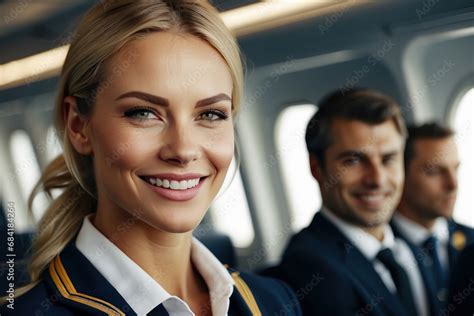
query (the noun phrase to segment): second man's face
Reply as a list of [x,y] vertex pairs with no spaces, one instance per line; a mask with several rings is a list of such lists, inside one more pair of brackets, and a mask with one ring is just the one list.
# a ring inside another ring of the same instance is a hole
[[415,154],[413,159],[407,167],[407,174],[403,200],[408,207],[420,217],[431,220],[441,216],[447,218],[451,217],[455,206],[458,185],[457,172],[460,163],[456,146],[455,141],[453,137],[448,137],[441,139],[421,139],[416,141],[414,150]]
[[326,150],[324,167],[320,168],[320,185],[325,205],[339,217],[348,222],[363,227],[375,227],[388,222],[399,201],[402,192],[404,179],[403,158],[404,140],[391,119],[375,126],[357,120],[337,119],[332,122],[331,128],[333,139],[332,145]]

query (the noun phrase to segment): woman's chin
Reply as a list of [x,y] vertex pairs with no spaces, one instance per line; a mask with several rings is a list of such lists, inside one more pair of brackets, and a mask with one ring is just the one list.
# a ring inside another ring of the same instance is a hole
[[168,218],[164,220],[153,220],[149,222],[151,226],[163,232],[179,234],[189,232],[193,230],[197,227],[201,220],[201,218],[195,218],[197,219],[189,218],[180,218],[174,217],[176,218]]

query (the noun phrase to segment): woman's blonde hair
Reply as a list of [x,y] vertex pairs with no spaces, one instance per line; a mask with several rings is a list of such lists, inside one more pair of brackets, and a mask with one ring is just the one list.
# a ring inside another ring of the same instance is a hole
[[50,262],[72,239],[77,233],[85,216],[96,209],[97,205],[95,182],[91,157],[83,156],[76,152],[69,140],[66,130],[63,112],[63,101],[66,96],[76,96],[79,111],[86,116],[92,112],[96,94],[110,83],[110,69],[113,69],[113,75],[121,75],[122,68],[113,68],[106,63],[123,47],[132,40],[142,37],[151,32],[162,31],[169,31],[193,35],[207,42],[219,52],[228,65],[233,81],[233,114],[238,110],[243,84],[243,71],[238,47],[235,39],[226,27],[215,9],[205,1],[189,0],[111,0],[100,2],[88,12],[78,26],[62,69],[58,94],[55,106],[55,126],[57,134],[63,146],[63,153],[46,167],[29,200],[30,210],[34,197],[42,191],[51,197],[51,191],[58,188],[63,190],[62,194],[52,202],[39,224],[37,236],[33,244],[31,261],[29,268],[31,283],[17,290],[16,294],[21,295],[33,287],[40,281],[42,273]]

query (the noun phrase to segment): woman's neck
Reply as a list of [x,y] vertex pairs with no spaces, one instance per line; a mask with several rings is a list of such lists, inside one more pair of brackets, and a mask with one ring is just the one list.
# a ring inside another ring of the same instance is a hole
[[155,280],[171,295],[177,296],[189,303],[204,295],[208,295],[208,290],[205,282],[199,273],[193,265],[191,260],[192,232],[180,233],[170,233],[157,230],[142,221],[127,214],[121,218],[117,216],[102,216],[100,212],[92,219],[93,225]]

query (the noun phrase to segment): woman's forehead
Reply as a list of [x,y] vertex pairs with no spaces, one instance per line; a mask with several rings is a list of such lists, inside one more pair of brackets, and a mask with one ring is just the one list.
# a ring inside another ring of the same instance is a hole
[[150,89],[167,90],[179,89],[183,92],[199,88],[209,90],[208,93],[219,93],[224,92],[229,93],[232,89],[232,78],[227,64],[220,54],[208,43],[196,37],[190,35],[167,32],[156,32],[129,43],[114,56],[107,65],[106,86],[110,86],[116,89]]

